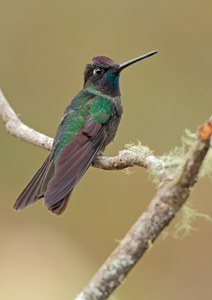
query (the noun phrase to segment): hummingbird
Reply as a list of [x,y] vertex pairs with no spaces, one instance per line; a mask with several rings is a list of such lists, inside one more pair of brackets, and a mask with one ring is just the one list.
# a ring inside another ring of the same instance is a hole
[[108,57],[104,56],[99,56],[93,57],[91,64],[86,65],[84,73],[84,84],[83,88],[73,99],[68,105],[64,112],[63,117],[57,129],[53,144],[52,150],[40,168],[17,199],[14,205],[15,210],[20,210],[44,197],[47,208],[54,214],[59,215],[63,213],[69,201],[72,191],[93,161],[98,153],[101,153],[109,143],[113,141],[123,112],[119,82],[120,75],[121,71],[133,64],[157,53],[157,51],[153,51],[146,54],[128,61],[122,64],[118,64]]

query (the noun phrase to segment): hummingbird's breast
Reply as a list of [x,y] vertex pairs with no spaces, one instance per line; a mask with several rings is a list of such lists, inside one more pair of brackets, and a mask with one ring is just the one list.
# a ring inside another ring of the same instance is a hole
[[114,140],[116,134],[121,118],[123,112],[123,108],[121,98],[120,96],[115,96],[117,97],[112,98],[113,104],[113,111],[111,117],[108,122],[106,126],[106,133],[107,131],[106,139],[103,145],[102,150],[111,142]]

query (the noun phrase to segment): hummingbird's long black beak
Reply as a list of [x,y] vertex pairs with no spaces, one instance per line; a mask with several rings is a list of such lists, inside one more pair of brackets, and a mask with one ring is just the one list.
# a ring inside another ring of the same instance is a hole
[[149,57],[157,53],[159,51],[152,51],[150,52],[145,54],[139,57],[133,59],[122,64],[121,63],[118,69],[119,73],[120,72],[124,69],[132,64],[133,64],[139,61]]

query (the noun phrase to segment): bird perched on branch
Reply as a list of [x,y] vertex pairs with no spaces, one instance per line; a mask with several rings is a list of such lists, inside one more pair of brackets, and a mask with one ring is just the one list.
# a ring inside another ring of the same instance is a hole
[[15,210],[22,209],[41,198],[45,197],[45,204],[51,212],[59,215],[63,213],[68,203],[71,194],[75,186],[91,164],[98,152],[103,151],[108,144],[114,139],[123,111],[119,83],[120,72],[128,66],[157,53],[157,51],[153,51],[144,55],[119,65],[109,58],[104,56],[98,56],[93,58],[92,63],[87,65],[84,72],[84,84],[83,88],[74,98],[70,103],[65,110],[63,118],[57,130],[51,152],[41,167],[17,199],[14,205]]

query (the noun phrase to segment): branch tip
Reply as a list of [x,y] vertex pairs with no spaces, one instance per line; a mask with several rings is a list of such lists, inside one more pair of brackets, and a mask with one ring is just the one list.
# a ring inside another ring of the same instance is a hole
[[198,131],[198,133],[199,137],[202,142],[207,142],[205,141],[209,140],[212,135],[212,117],[210,120],[202,124]]

